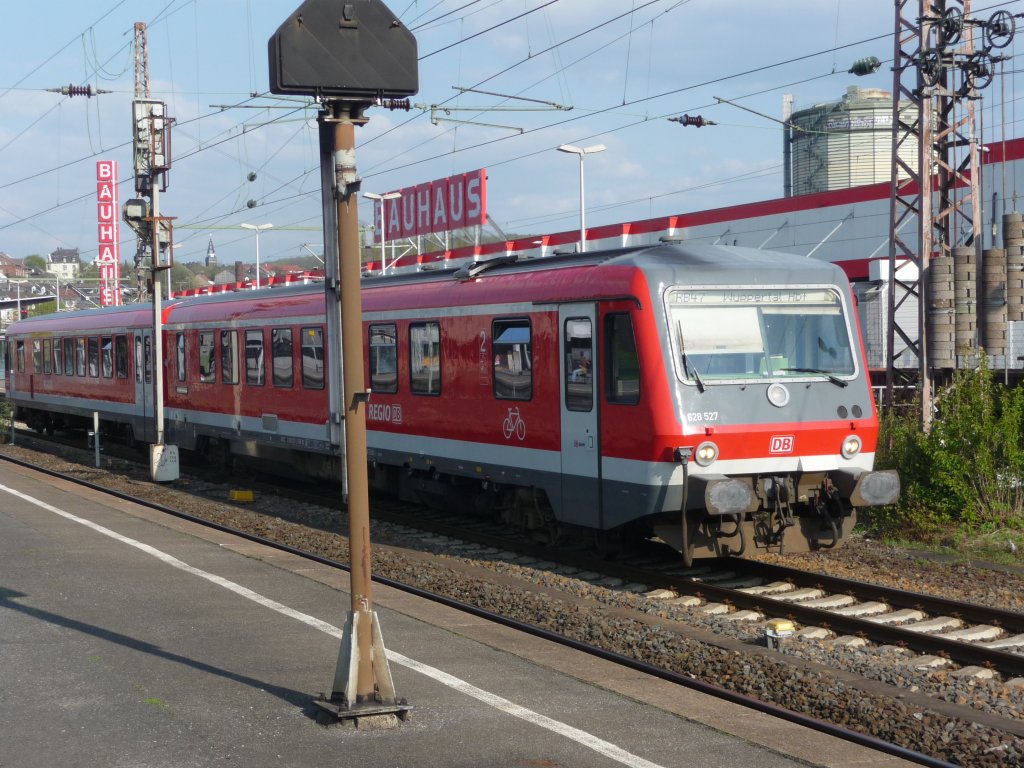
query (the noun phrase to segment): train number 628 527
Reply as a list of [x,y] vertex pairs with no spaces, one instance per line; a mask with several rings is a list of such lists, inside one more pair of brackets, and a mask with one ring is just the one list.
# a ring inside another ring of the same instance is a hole
[[704,412],[686,412],[686,418],[687,422],[716,422],[719,418],[719,411],[706,411]]

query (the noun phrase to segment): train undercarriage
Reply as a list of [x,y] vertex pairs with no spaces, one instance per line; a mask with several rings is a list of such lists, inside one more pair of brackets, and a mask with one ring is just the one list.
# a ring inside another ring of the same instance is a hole
[[[639,540],[656,537],[680,552],[685,565],[699,558],[745,557],[764,552],[791,553],[833,548],[850,535],[858,517],[850,496],[856,482],[826,473],[808,473],[795,480],[792,476],[732,479],[751,488],[745,510],[714,514],[691,498],[686,514],[673,510],[606,530],[571,525],[561,522],[544,489],[438,472],[437,468],[416,468],[371,461],[369,467],[370,488],[445,511],[493,519],[553,547],[576,541],[611,555]],[[340,478],[340,462],[336,456],[273,449],[274,456],[267,455],[267,447],[235,445],[229,439],[203,438],[192,446],[205,462],[228,469],[235,457],[260,458],[280,467],[293,467],[312,477]],[[39,433],[51,434],[57,430],[93,430],[92,420],[83,416],[19,407],[17,418]],[[135,440],[130,424],[102,420],[101,432],[130,443]],[[689,477],[691,491],[704,487]]]
[[827,474],[806,475],[798,485],[790,478],[764,478],[747,481],[756,488],[752,509],[733,514],[709,514],[706,509],[690,509],[684,518],[679,512],[662,514],[653,520],[639,520],[606,531],[561,523],[543,489],[505,485],[426,470],[380,464],[371,464],[371,487],[432,508],[501,520],[508,527],[529,534],[536,540],[554,547],[576,541],[611,555],[642,539],[657,537],[681,553],[685,565],[698,558],[744,557],[763,552],[791,553],[834,548],[850,535],[857,521],[857,510]]

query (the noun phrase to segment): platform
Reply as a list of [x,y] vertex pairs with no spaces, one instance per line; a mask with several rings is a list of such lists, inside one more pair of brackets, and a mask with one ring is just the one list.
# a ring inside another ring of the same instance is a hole
[[452,767],[523,766],[635,767],[756,765],[760,768],[805,765],[887,768],[907,763],[664,682],[379,585],[373,592],[398,693],[414,707],[409,719],[390,731],[318,724],[313,699],[331,686],[348,599],[347,575],[288,554],[198,526],[0,461],[0,720],[4,725],[0,748],[1,768],[239,765],[248,768],[311,765]]

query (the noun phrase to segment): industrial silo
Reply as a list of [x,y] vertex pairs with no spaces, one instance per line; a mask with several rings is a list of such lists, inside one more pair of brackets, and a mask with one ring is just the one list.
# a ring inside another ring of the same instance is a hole
[[[891,180],[893,109],[892,93],[883,90],[850,87],[839,101],[820,104],[794,112],[786,120],[785,144],[786,196],[797,195],[841,189]],[[918,144],[915,137],[909,137],[900,148],[901,157],[912,169],[917,167]],[[900,101],[905,123],[916,120],[916,107],[908,101]]]

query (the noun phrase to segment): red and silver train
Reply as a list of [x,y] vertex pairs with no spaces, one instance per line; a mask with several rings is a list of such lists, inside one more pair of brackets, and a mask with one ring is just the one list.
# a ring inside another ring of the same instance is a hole
[[[366,279],[362,289],[370,484],[422,501],[494,514],[553,542],[580,532],[608,547],[625,538],[656,535],[691,558],[835,546],[853,527],[857,506],[892,503],[900,491],[895,471],[872,471],[878,424],[849,283],[838,266],[801,257],[738,247],[667,244],[530,260],[502,257],[452,270]],[[288,462],[315,476],[341,477],[341,430],[330,414],[333,382],[321,285],[181,299],[165,305],[162,321],[165,441],[218,460],[237,454]],[[105,430],[153,442],[152,307],[132,305],[30,318],[9,326],[7,390],[20,418],[39,431],[84,426],[99,412]]]

